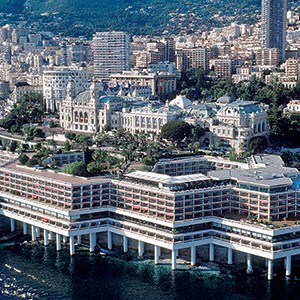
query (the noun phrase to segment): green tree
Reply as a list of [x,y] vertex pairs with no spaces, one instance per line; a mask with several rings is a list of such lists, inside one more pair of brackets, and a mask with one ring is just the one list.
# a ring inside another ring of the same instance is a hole
[[65,133],[65,138],[71,141],[74,141],[76,137],[76,133],[72,132],[69,132]]
[[27,151],[29,148],[29,144],[27,143],[22,143],[20,148],[22,149],[20,150]]
[[[89,174],[93,175],[97,175],[101,174],[101,172],[105,171],[107,169],[104,163],[101,163],[97,161],[94,161],[90,162],[87,166],[87,170]],[[104,170],[103,168],[104,166]]]
[[205,130],[199,125],[195,125],[197,126],[192,126],[191,129],[192,138],[194,142],[199,141],[200,138],[205,135]]
[[185,138],[189,138],[191,134],[191,125],[186,122],[182,121],[171,121],[163,125],[160,135],[162,138],[172,142],[176,142],[178,144],[184,140]]
[[193,145],[195,155],[196,154],[198,154],[200,147],[200,143],[199,142],[195,142]]
[[47,140],[48,144],[54,148],[56,149],[57,147],[57,143],[54,139],[51,139]]
[[92,141],[91,137],[87,136],[83,134],[77,134],[75,140],[78,146],[78,150],[79,149],[83,151],[85,151],[89,148],[88,147],[92,145]]
[[28,163],[29,158],[25,153],[21,153],[23,154],[20,154],[18,158],[19,162],[23,165],[26,165],[27,161]]
[[71,150],[71,145],[69,141],[66,141],[63,146],[64,146],[64,150],[68,152],[69,151]]
[[85,164],[81,162],[75,162],[66,165],[62,168],[61,169],[62,172],[72,175],[79,176],[85,176],[87,175],[86,168]]
[[40,128],[39,128],[32,126],[25,126],[23,129],[24,135],[25,133],[28,139],[33,139],[37,137],[42,138],[46,137],[45,136],[45,135],[42,129]]
[[42,148],[42,143],[38,142],[39,143],[36,143],[34,147],[36,151],[40,151]]
[[101,133],[103,134],[98,134],[95,139],[94,142],[98,147],[100,147],[106,145],[110,143],[110,139],[109,135],[105,133],[106,134]]
[[284,162],[288,165],[291,163],[293,154],[291,154],[293,153],[289,151],[285,151],[279,155],[281,156],[281,157]]
[[268,146],[268,139],[267,141],[266,137],[253,137],[250,141],[248,145],[248,152],[249,150],[252,154],[257,153],[262,153]]
[[[6,115],[4,119],[1,120],[0,126],[5,128],[11,131],[12,125],[22,126],[26,123],[36,122],[40,122],[44,113],[43,108],[43,99],[41,95],[35,94],[31,94],[29,95],[25,95],[16,103],[14,105],[10,112]],[[13,131],[15,128],[13,126]]]
[[10,132],[13,134],[20,134],[21,132],[21,127],[17,125],[13,125],[12,127],[11,125]]
[[53,128],[57,127],[57,124],[52,120],[50,120],[49,124],[49,128]]
[[108,153],[106,151],[99,149],[93,152],[92,157],[93,161],[101,162],[105,162],[108,158]]
[[33,167],[40,164],[38,163],[41,162],[37,159],[39,158],[37,158],[33,156],[33,157],[28,160],[26,164],[26,166],[31,167]]
[[15,152],[16,148],[17,150],[18,145],[17,141],[13,140],[12,140],[9,145],[8,151],[9,150],[11,152]]

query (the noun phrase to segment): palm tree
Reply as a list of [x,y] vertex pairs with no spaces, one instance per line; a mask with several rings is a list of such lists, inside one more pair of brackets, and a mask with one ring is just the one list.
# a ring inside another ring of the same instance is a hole
[[200,147],[200,143],[199,142],[195,142],[193,145],[195,153],[196,155],[199,151]]
[[191,151],[189,152],[194,152],[194,146],[191,142],[189,145],[188,143],[188,149]]

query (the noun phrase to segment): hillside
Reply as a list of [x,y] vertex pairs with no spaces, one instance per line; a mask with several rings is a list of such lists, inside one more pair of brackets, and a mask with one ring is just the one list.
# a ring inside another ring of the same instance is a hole
[[39,29],[48,30],[66,35],[73,36],[84,35],[90,37],[94,31],[109,30],[123,30],[133,34],[160,34],[164,32],[169,34],[176,33],[191,33],[212,26],[221,26],[225,24],[229,24],[234,21],[251,23],[257,21],[260,16],[260,4],[261,0],[245,0],[236,2],[232,0],[113,0],[103,0],[99,1],[91,0],[2,0],[0,3],[0,12],[17,14],[23,12],[22,18],[36,23]]
[[[187,28],[188,33],[198,29],[206,28],[206,24],[213,26],[218,26],[224,23],[229,23],[234,20],[244,19],[248,16],[258,12],[260,0],[252,0],[240,1],[238,5],[235,1],[229,0],[160,0],[117,0],[113,1],[107,0],[98,1],[92,0],[60,0],[40,1],[32,0],[26,2],[26,14],[34,19],[38,18],[42,22],[45,29],[50,29],[57,32],[63,32],[68,35],[90,34],[94,31],[99,30],[124,30],[132,34],[160,34],[164,31],[170,33],[179,33],[182,28]],[[249,22],[254,20],[248,17]],[[234,18],[227,16],[235,16]]]
[[24,5],[26,2],[26,0],[1,0],[0,3],[0,13],[11,13],[18,14],[22,13],[24,9]]

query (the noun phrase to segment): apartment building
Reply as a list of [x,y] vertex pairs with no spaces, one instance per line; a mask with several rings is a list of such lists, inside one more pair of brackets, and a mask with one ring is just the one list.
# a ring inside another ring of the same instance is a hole
[[209,50],[206,48],[192,48],[190,49],[177,49],[176,61],[177,63],[177,69],[181,71],[185,72],[190,69],[199,69],[208,70],[209,68]]
[[298,80],[300,72],[300,59],[294,58],[290,58],[286,60],[285,69],[285,73],[287,77],[291,77],[295,79],[296,80]]
[[129,56],[130,52],[129,41],[129,36],[124,32],[117,32],[113,31],[111,32],[98,32],[94,34],[92,42],[93,62],[94,71],[94,75],[95,79],[109,79],[110,74],[121,73],[124,71],[129,69]]
[[280,50],[277,48],[267,48],[265,49],[259,49],[256,54],[256,65],[263,66],[271,66],[275,67],[279,65],[280,61]]
[[222,58],[214,60],[214,66],[215,76],[220,78],[224,77],[228,77],[232,75],[232,63],[231,59],[220,59]]
[[262,48],[277,48],[280,52],[280,59],[282,62],[285,58],[286,37],[287,15],[287,0],[275,0],[271,1],[267,0],[262,0],[262,9],[261,16],[262,20],[261,31],[261,42]]

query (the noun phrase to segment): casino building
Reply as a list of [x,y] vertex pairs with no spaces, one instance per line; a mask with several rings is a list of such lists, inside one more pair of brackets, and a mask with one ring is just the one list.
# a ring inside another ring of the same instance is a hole
[[269,127],[267,119],[267,111],[268,107],[253,101],[243,101],[235,99],[234,97],[224,96],[220,98],[214,103],[195,103],[183,96],[179,95],[171,101],[164,104],[156,101],[143,101],[139,98],[133,97],[130,101],[121,96],[116,96],[107,94],[103,91],[103,87],[99,88],[99,84],[94,82],[85,90],[79,93],[74,92],[74,85],[70,82],[67,86],[66,98],[61,102],[60,109],[60,126],[66,130],[95,134],[103,131],[108,128],[113,129],[121,128],[134,134],[141,132],[152,134],[159,134],[164,124],[171,121],[178,120],[183,120],[195,126],[198,125],[205,129],[205,134],[202,143],[211,144],[215,146],[219,145],[223,150],[229,150],[233,149],[238,153],[246,149],[250,142],[253,138],[262,137],[268,138],[269,132]]
[[286,276],[291,275],[292,257],[300,253],[300,225],[298,221],[300,206],[300,175],[297,169],[285,167],[280,157],[269,155],[253,155],[245,164],[226,161],[219,158],[200,157],[160,161],[155,167],[155,172],[145,172],[137,171],[126,175],[121,180],[101,177],[85,178],[58,173],[45,169],[28,168],[18,165],[16,158],[4,152],[1,155],[0,180],[0,215],[10,218],[11,232],[22,226],[24,234],[31,234],[32,241],[42,237],[46,246],[51,239],[56,241],[57,250],[61,250],[61,243],[69,241],[71,255],[75,254],[77,245],[81,243],[82,236],[89,237],[90,251],[94,251],[99,236],[105,234],[107,238],[107,248],[112,249],[115,235],[122,236],[124,253],[128,251],[128,243],[130,239],[138,240],[138,255],[143,256],[145,243],[153,246],[155,264],[159,263],[161,248],[170,250],[172,270],[177,268],[177,258],[182,249],[190,249],[190,263],[195,266],[197,259],[197,247],[205,245],[209,247],[209,261],[215,260],[215,246],[227,248],[228,264],[233,264],[233,255],[238,251],[247,254],[247,273],[253,272],[252,257],[257,256],[265,258],[268,265],[268,279],[273,279],[273,265],[275,260],[285,259]]

